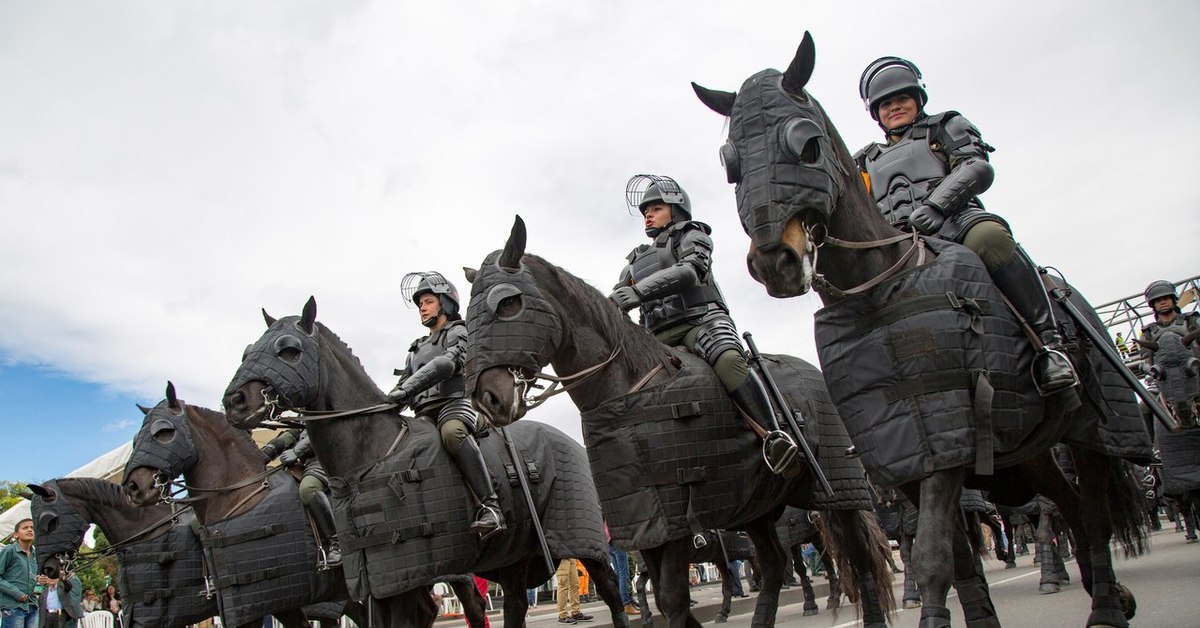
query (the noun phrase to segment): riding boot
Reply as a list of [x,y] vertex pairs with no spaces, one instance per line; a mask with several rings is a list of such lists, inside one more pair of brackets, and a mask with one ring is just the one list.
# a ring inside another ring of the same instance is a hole
[[797,475],[801,470],[799,450],[792,437],[780,429],[764,386],[755,371],[750,370],[745,381],[729,394],[734,403],[754,421],[770,431],[763,441],[763,454],[768,466],[773,473],[790,477]]
[[1019,315],[1023,317],[1042,342],[1043,346],[1034,359],[1031,369],[1035,385],[1041,395],[1045,397],[1078,384],[1078,377],[1064,349],[1061,335],[1054,317],[1049,297],[1035,266],[1019,247],[1006,264],[991,273],[994,283],[1009,300]]
[[325,555],[324,568],[330,568],[335,567],[341,564],[342,558],[332,507],[326,494],[315,490],[313,497],[306,506],[313,520],[325,548]]
[[484,539],[505,528],[504,519],[490,474],[474,436],[468,436],[462,443],[456,452],[451,454],[463,475],[465,483],[480,506],[477,518],[470,526],[471,531],[478,533]]

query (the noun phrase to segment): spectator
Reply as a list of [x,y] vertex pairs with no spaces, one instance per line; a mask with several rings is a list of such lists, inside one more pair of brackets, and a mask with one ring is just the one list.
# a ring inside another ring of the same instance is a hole
[[101,609],[101,603],[99,598],[93,589],[86,589],[83,594],[81,605],[85,612],[93,612]]
[[744,591],[741,579],[740,568],[742,561],[738,560],[731,560],[727,564],[731,580],[731,596],[739,598],[745,598],[750,597]]
[[634,600],[632,594],[629,558],[628,554],[610,542],[609,547],[610,560],[618,579],[618,584],[626,614],[632,617],[639,613],[640,608]]
[[120,595],[115,585],[109,584],[102,598],[102,610],[106,611],[113,615],[115,623],[119,624],[121,608],[122,604]]
[[1115,338],[1115,344],[1122,358],[1129,358],[1129,352],[1128,347],[1125,340],[1122,335],[1122,333],[1118,332]]
[[60,579],[52,580],[43,575],[37,575],[37,582],[45,587],[39,598],[39,628],[76,628],[84,613],[81,603],[83,589],[82,584],[77,575],[67,572]]
[[[489,585],[487,580],[477,575],[473,575],[474,583],[482,599],[486,605],[486,601],[489,594]],[[484,628],[490,628],[490,619],[484,614]],[[484,610],[486,614],[486,607],[485,605]]]
[[579,581],[579,594],[581,602],[590,602],[590,576],[587,570],[582,564],[577,561],[576,564],[578,569]]
[[0,551],[0,609],[4,617],[0,622],[0,628],[37,628],[38,617],[35,590],[34,527],[32,519],[27,518],[17,522],[13,534],[15,542],[5,546]]
[[579,580],[577,568],[577,561],[573,559],[562,559],[556,573],[558,623],[563,624],[591,621],[593,617],[582,612],[580,608],[579,597]]

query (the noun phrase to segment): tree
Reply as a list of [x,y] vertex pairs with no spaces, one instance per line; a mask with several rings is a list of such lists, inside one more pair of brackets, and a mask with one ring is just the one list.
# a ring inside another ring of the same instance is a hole
[[17,481],[0,481],[0,512],[5,511],[20,502],[28,491],[26,483]]

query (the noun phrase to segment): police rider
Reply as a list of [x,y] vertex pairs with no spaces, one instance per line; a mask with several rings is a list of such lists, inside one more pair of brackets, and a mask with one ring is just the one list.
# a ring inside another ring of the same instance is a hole
[[[624,313],[638,307],[642,325],[650,329],[659,341],[669,346],[683,346],[710,364],[735,403],[757,423],[771,430],[764,440],[764,455],[772,472],[791,476],[799,470],[796,442],[780,430],[765,389],[756,372],[749,368],[737,331],[712,271],[713,244],[709,225],[692,220],[692,207],[687,193],[670,176],[638,175],[630,179],[627,189],[630,205],[638,208],[644,219],[645,234],[654,242],[638,246],[629,254],[619,282],[609,297]],[[639,201],[635,191],[643,185],[645,189]]]
[[459,297],[456,288],[440,274],[435,272],[408,273],[402,282],[402,287],[417,283],[410,300],[418,307],[421,324],[430,330],[428,335],[416,339],[410,346],[405,368],[397,373],[401,379],[388,394],[389,399],[398,404],[410,406],[416,415],[434,422],[439,429],[442,443],[461,471],[466,485],[479,505],[477,516],[470,528],[484,539],[505,528],[504,519],[489,471],[474,435],[477,429],[477,416],[464,392],[463,368],[467,339],[467,328],[459,313]]
[[285,430],[261,448],[269,461],[278,458],[283,467],[302,465],[303,475],[299,487],[300,499],[315,525],[325,551],[323,567],[329,568],[341,565],[342,557],[332,507],[328,497],[329,481],[327,474],[315,456],[307,431],[301,428]]
[[871,115],[885,132],[886,143],[872,143],[854,155],[868,189],[885,217],[898,228],[913,228],[926,236],[936,236],[965,245],[982,259],[993,281],[1042,341],[1031,368],[1035,385],[1043,396],[1075,386],[1079,380],[1063,349],[1062,339],[1045,289],[1034,264],[1016,244],[1007,224],[999,216],[985,211],[977,196],[990,188],[995,174],[987,155],[994,149],[983,141],[979,130],[955,110],[930,115],[923,110],[928,99],[919,69],[912,63],[899,57],[890,56],[878,58],[865,69],[860,79],[859,94]]
[[[1178,298],[1173,284],[1164,280],[1157,280],[1148,285],[1144,294],[1146,302],[1152,310],[1155,320],[1142,328],[1140,340],[1146,342],[1157,342],[1164,333],[1175,333],[1182,337],[1200,328],[1200,312],[1193,312],[1183,315],[1178,305]],[[1148,364],[1153,364],[1153,351],[1142,344],[1141,355]]]

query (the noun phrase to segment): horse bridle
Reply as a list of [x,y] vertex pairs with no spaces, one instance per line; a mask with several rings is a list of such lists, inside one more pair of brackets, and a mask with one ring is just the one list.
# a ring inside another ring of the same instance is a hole
[[[527,410],[538,407],[554,396],[571,391],[584,383],[614,361],[622,351],[622,346],[618,344],[608,358],[599,363],[567,376],[556,376],[540,371],[526,377],[520,368],[512,367],[508,369],[514,380],[513,409],[514,416],[517,404],[523,401]],[[536,384],[540,378],[550,381],[551,385],[547,388]],[[530,394],[531,389],[546,389],[538,394]]]
[[[841,298],[866,292],[900,272],[915,253],[918,266],[923,265],[926,257],[926,249],[924,240],[916,230],[911,233],[903,233],[887,238],[870,241],[848,241],[824,235],[814,247],[812,264],[813,268],[813,285],[820,291]],[[862,284],[848,289],[840,289],[828,281],[823,274],[816,272],[819,249],[826,244],[839,248],[854,250],[867,250],[899,243],[910,239],[911,244],[907,251],[890,267]],[[804,228],[807,241],[811,241],[817,226],[805,224]]]

